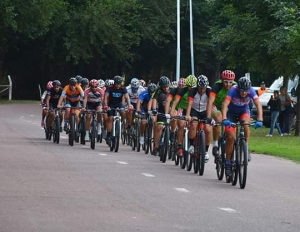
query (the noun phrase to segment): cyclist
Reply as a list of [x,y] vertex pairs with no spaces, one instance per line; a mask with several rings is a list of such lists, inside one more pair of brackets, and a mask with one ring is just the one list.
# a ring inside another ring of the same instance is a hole
[[[81,81],[81,87],[84,92],[89,86],[89,80],[86,78],[82,78]],[[80,105],[82,106],[83,105],[83,101],[84,97],[80,97]]]
[[[101,111],[103,98],[104,98],[104,93],[102,89],[97,85],[99,85],[97,80],[96,79],[92,79],[89,83],[89,88],[85,90],[84,95],[83,106],[83,110],[95,110],[97,113]],[[89,142],[89,133],[91,121],[91,115],[89,112],[87,115],[86,126],[86,131],[85,140]],[[98,127],[97,132],[99,136],[101,133],[101,114],[97,114],[97,119]]]
[[148,115],[147,108],[148,110],[148,105],[150,101],[152,94],[156,91],[157,87],[156,84],[152,83],[151,82],[148,86],[148,88],[142,92],[139,96],[139,98],[136,105],[136,111],[139,113],[143,112],[144,114],[143,113],[141,117],[140,134],[140,144],[144,144],[144,135],[147,124],[147,120],[146,120]]
[[[199,75],[197,83],[197,87],[196,88],[192,88],[189,92],[188,104],[186,112],[186,118],[188,121],[192,119],[204,119],[206,118],[207,110],[207,104],[209,97],[210,91],[209,82],[207,77],[203,75]],[[190,145],[189,152],[192,153],[194,152],[194,146],[193,146],[197,131],[198,126],[198,122],[194,121],[193,123],[192,121],[189,131],[189,135]],[[210,143],[211,135],[211,125],[207,124],[205,126],[205,137],[206,147],[205,162],[207,163],[209,159],[209,156],[208,151]]]
[[153,155],[156,155],[157,153],[159,142],[161,135],[164,123],[166,122],[166,116],[163,114],[167,114],[166,109],[165,111],[165,106],[169,92],[170,81],[168,77],[164,76],[161,76],[159,82],[159,87],[155,92],[152,97],[152,101],[151,102],[152,104],[149,104],[148,110],[151,110],[150,105],[152,106],[152,112],[155,116],[156,115],[158,111],[159,115],[157,117],[157,121],[154,127],[154,144]]
[[45,118],[48,112],[48,109],[46,107],[46,99],[47,95],[52,87],[53,87],[52,82],[53,81],[49,81],[46,86],[46,90],[43,93],[41,97],[42,112],[42,116],[41,127],[45,127]]
[[[216,122],[221,123],[222,117],[221,110],[222,106],[222,102],[223,102],[227,94],[230,89],[236,82],[234,81],[235,77],[235,73],[233,71],[229,70],[224,70],[221,76],[221,80],[216,81],[213,85],[209,96],[207,108],[207,117],[208,121],[212,121],[212,117]],[[213,128],[213,147],[212,152],[214,156],[218,156],[218,140],[220,135],[220,131],[221,131],[220,125],[215,125]]]
[[[111,142],[111,134],[113,122],[113,118],[115,114],[115,110],[113,109],[109,109],[108,111],[108,107],[113,108],[120,108],[120,109],[124,108],[123,96],[127,102],[129,110],[131,108],[132,110],[132,107],[129,96],[125,87],[122,86],[122,82],[123,80],[121,76],[115,76],[113,82],[114,80],[114,82],[113,86],[106,89],[103,106],[103,110],[107,111],[107,115],[108,117],[106,121],[106,127],[107,131],[106,142],[109,146]],[[122,109],[121,114],[122,119],[124,119],[125,115],[125,113]]]
[[140,86],[141,86],[145,88],[146,87],[146,83],[145,80],[141,79],[139,80]]
[[[58,101],[62,93],[61,82],[58,80],[54,80],[52,83],[53,87],[51,88],[47,94],[46,103],[47,110],[48,109],[53,109],[57,107],[58,103]],[[52,128],[54,121],[55,113],[54,111],[50,111],[48,117],[48,126],[49,124]],[[60,119],[60,123],[62,123],[63,116],[61,112],[59,113]]]
[[133,118],[133,110],[136,109],[137,100],[138,100],[140,94],[145,90],[140,84],[139,80],[136,78],[132,78],[131,83],[130,85],[126,87],[127,92],[130,98],[131,105],[134,107],[126,113],[127,125],[126,130],[127,128],[128,132],[129,134],[131,130],[131,126]]
[[83,77],[79,75],[78,75],[75,77],[77,81],[77,84],[81,86],[82,85],[81,80],[82,82]]
[[[222,123],[225,127],[226,143],[226,152],[225,173],[228,177],[232,175],[232,170],[231,155],[233,151],[234,147],[234,142],[236,137],[235,128],[231,126],[231,122],[243,121],[246,123],[250,123],[250,113],[249,104],[251,99],[252,99],[257,109],[258,114],[256,123],[255,124],[255,128],[262,127],[262,120],[263,116],[262,109],[259,99],[255,91],[251,86],[251,82],[247,77],[242,77],[238,80],[238,84],[232,87],[228,93],[223,103],[222,108]],[[250,137],[250,132],[249,125],[244,126],[246,141],[248,144]],[[248,159],[250,158],[248,155]]]
[[98,81],[99,85],[99,89],[100,88],[105,92],[106,89],[104,80],[100,79]]
[[[67,133],[68,131],[68,126],[70,110],[71,107],[80,107],[80,97],[84,97],[84,93],[82,89],[78,84],[76,78],[70,78],[69,80],[69,84],[65,86],[59,99],[57,106],[58,108],[62,108],[62,103],[65,98],[65,102],[64,106],[66,109],[65,108],[64,123],[64,129]],[[79,120],[79,110],[75,110],[76,117],[76,121],[78,124]]]
[[[166,104],[166,112],[169,112],[168,110],[170,107],[171,104],[173,107],[173,105],[176,100],[175,96],[176,96],[181,89],[186,87],[186,82],[185,78],[180,78],[178,82],[176,82],[176,86],[178,87],[174,88],[170,88],[170,92],[168,95],[167,101]],[[170,123],[170,140],[173,141],[175,140],[175,130],[177,126],[177,122],[176,120],[172,120]],[[182,109],[179,109],[180,112],[177,112],[178,106],[175,111],[175,107],[177,106],[178,100],[175,106],[174,105],[173,111],[170,108],[170,113],[173,117],[179,115],[177,116],[181,116],[182,114]],[[188,77],[188,82],[190,81],[190,77]],[[173,83],[172,81],[171,85],[172,87],[172,82],[174,87],[175,83]],[[178,152],[180,156],[180,154],[183,152]],[[178,149],[179,149],[183,150],[179,147]],[[196,85],[196,81],[195,79],[195,83]],[[196,80],[196,77],[195,78]]]

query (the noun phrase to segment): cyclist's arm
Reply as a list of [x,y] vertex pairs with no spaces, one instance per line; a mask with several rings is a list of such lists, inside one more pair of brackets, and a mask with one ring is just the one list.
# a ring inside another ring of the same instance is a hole
[[85,96],[83,100],[83,108],[85,108],[86,110],[87,102],[87,96]]
[[131,103],[130,98],[128,93],[125,93],[124,95],[125,99],[127,102],[128,106],[132,104]]
[[186,111],[186,117],[190,117],[191,110],[193,103],[193,98],[188,97],[190,98],[188,98],[188,103]]
[[166,101],[165,108],[165,114],[168,114],[170,109],[170,104],[173,98],[173,96],[169,94]]
[[259,98],[256,98],[254,101],[255,104],[257,109],[257,121],[263,121],[263,112],[261,104],[259,100]]
[[46,100],[46,107],[49,108],[49,105],[51,104],[49,104],[51,97],[50,95],[47,95]]
[[154,99],[150,99],[147,106],[147,110],[150,111],[152,110],[153,100]]
[[103,102],[103,106],[107,106],[108,104],[107,105],[108,101],[109,93],[107,92],[105,92],[104,101]]
[[225,98],[222,104],[222,120],[227,119],[228,104],[229,105],[230,104],[230,100],[226,98]]
[[140,106],[142,101],[139,99],[138,98],[136,105],[136,111],[139,111],[140,110]]
[[156,110],[157,108],[157,100],[155,99],[151,99],[153,100],[152,103],[152,107],[151,105],[152,109],[152,110]]
[[216,98],[215,93],[210,93],[209,98],[207,104],[207,111],[206,109],[207,114],[207,118],[211,118],[212,113],[212,109],[215,99]]

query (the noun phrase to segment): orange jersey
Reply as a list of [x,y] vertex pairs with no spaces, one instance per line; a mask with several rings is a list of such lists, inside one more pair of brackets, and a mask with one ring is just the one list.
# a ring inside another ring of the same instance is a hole
[[76,86],[73,92],[72,90],[71,90],[69,86],[70,85],[66,85],[63,90],[62,94],[63,98],[65,96],[68,101],[73,102],[77,102],[81,99],[79,98],[84,96],[84,93],[81,87],[82,86],[76,85]]

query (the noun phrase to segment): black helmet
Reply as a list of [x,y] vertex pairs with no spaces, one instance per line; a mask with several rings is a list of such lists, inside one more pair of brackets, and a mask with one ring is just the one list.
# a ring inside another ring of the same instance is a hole
[[81,83],[81,85],[89,85],[89,80],[86,78],[82,78]]
[[152,83],[151,82],[148,86],[148,89],[150,93],[151,93],[155,92],[157,88],[156,84]]
[[200,75],[198,78],[197,85],[198,87],[202,87],[203,88],[207,87],[209,84],[208,78],[204,75]]
[[251,82],[249,78],[245,77],[241,77],[238,81],[238,86],[239,90],[245,91],[249,90],[251,86]]
[[69,84],[74,85],[76,85],[78,83],[76,78],[73,77],[69,79]]
[[162,87],[169,86],[170,85],[170,81],[168,77],[164,76],[162,76],[159,81],[159,86]]
[[82,76],[78,75],[75,77],[77,81],[77,83],[81,83],[81,82],[83,78]]
[[60,87],[61,86],[61,82],[58,80],[54,80],[52,83],[53,87],[58,86]]
[[121,76],[115,76],[113,80],[114,80],[114,84],[122,84],[122,80],[123,80]]

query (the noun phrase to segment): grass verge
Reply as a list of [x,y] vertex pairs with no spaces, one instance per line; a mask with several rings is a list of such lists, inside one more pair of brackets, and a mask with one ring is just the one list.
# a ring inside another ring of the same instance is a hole
[[265,137],[269,132],[270,128],[265,128],[257,129],[251,128],[251,135],[249,145],[251,152],[262,154],[266,154],[284,158],[300,163],[300,159],[299,144],[300,137],[293,135],[294,131],[291,132],[291,135],[280,137],[275,129],[272,137]]

